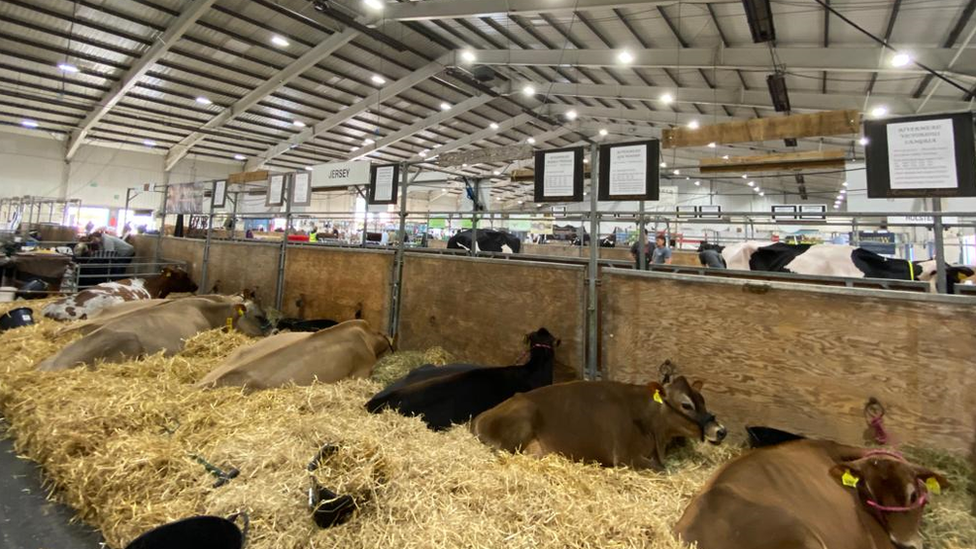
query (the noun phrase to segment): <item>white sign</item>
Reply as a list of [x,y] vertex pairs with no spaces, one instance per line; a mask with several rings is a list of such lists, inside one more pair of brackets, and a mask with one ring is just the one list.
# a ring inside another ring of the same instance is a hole
[[721,218],[721,205],[702,205],[698,207],[700,213],[699,217],[704,218]]
[[[775,220],[793,220],[797,219],[796,213],[797,209],[797,205],[772,205],[771,210],[775,214],[771,217]],[[788,214],[790,215],[783,215]]]
[[646,188],[647,172],[647,162],[648,148],[646,144],[616,147],[610,147],[609,172],[609,192],[610,196],[619,195],[643,195],[647,192]]
[[285,175],[271,175],[269,183],[269,187],[266,204],[268,206],[281,206],[283,203],[283,192],[285,177]]
[[943,119],[889,124],[886,128],[888,141],[888,157],[890,184],[891,190],[944,189],[958,188],[953,127],[952,119]]
[[[925,225],[930,225],[934,224],[934,219],[932,216],[914,215],[910,215],[906,216],[891,216],[887,217],[887,225],[912,225],[916,224]],[[955,216],[943,216],[943,224],[949,225],[958,224],[959,218]]]
[[212,200],[214,208],[221,208],[225,207],[226,201],[226,180],[220,180],[215,182]]
[[656,211],[675,211],[677,206],[678,194],[678,186],[661,186],[659,190],[659,200],[656,204]]
[[312,172],[312,189],[324,188],[345,187],[356,185],[365,185],[369,183],[370,161],[357,161],[353,162],[331,163],[314,166]]
[[799,210],[800,214],[799,219],[806,220],[825,220],[826,205],[800,205]]
[[392,165],[388,166],[381,166],[376,169],[376,180],[374,201],[389,201],[393,200],[393,189],[396,167]]
[[548,153],[544,154],[543,193],[545,197],[574,197],[575,165],[575,151],[560,152]]
[[292,206],[305,206],[311,203],[311,173],[296,173],[293,179],[292,202]]

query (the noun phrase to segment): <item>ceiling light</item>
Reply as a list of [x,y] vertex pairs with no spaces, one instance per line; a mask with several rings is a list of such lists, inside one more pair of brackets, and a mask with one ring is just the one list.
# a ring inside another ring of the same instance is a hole
[[375,142],[374,140],[369,138],[365,138],[363,143],[367,146],[370,145],[374,144]]
[[194,100],[198,103],[204,105],[208,105],[212,104],[212,101],[208,98],[204,96],[199,96]]
[[755,182],[754,181],[750,181],[746,184],[750,187],[754,187],[755,186]]
[[746,179],[748,178],[747,174],[742,174],[741,178]]
[[428,151],[420,151],[422,152],[418,153],[420,157],[426,157],[428,153],[426,152]]
[[599,135],[602,136],[607,136],[609,132],[608,131],[608,130],[604,128],[599,130]]
[[898,53],[891,58],[891,65],[898,68],[907,66],[912,62],[912,58],[910,55],[903,53]]
[[535,88],[531,85],[526,85],[522,90],[523,94],[527,96],[533,96],[537,93],[536,92]]
[[246,157],[244,155],[240,154],[235,154],[234,157],[235,161],[236,160],[242,161],[246,159]]
[[293,123],[293,125],[297,127],[302,128],[306,127],[306,123],[300,120],[294,120]]
[[498,176],[502,175],[501,174],[501,171],[497,171],[497,170],[493,172],[493,175]]
[[442,102],[440,105],[440,108],[444,111],[450,110],[451,106],[450,104],[446,102]]
[[863,146],[864,146],[868,145],[869,141],[866,137],[862,137],[861,139],[860,137],[859,144]]
[[729,159],[729,155],[723,155],[722,158],[723,160],[727,160]]
[[667,163],[666,162],[662,162],[658,165],[662,168],[666,168],[667,167]]
[[359,150],[360,147],[358,146],[353,146],[350,148],[350,152],[354,152]]
[[472,63],[476,61],[476,57],[474,53],[470,50],[466,50],[461,52],[461,58],[468,63]]
[[584,157],[583,161],[584,163],[585,164],[590,162],[589,158]]
[[155,147],[157,144],[157,142],[153,140],[149,139],[144,139],[143,144],[147,147]]
[[565,117],[569,120],[574,120],[576,119],[578,115],[577,111],[573,110],[572,110],[565,112]]
[[527,143],[531,144],[535,144],[536,143],[536,139],[534,137],[530,137],[527,139]]
[[61,63],[56,66],[63,72],[70,73],[78,73],[79,69],[75,66],[67,63]]
[[311,166],[306,166],[304,169],[307,171],[312,171],[315,169]]
[[700,126],[698,121],[697,120],[693,120],[687,124],[688,128],[694,130],[698,129]]
[[665,104],[669,104],[673,102],[674,101],[674,97],[669,93],[665,93],[660,96],[660,101]]
[[21,123],[22,126],[28,128],[37,128],[39,125],[37,121],[32,120],[28,119],[24,119]]
[[881,105],[874,107],[871,111],[871,115],[876,118],[882,117],[888,114],[888,110],[886,106]]
[[836,199],[838,200],[836,201],[842,201],[844,198],[844,196],[839,194]]
[[276,45],[282,47],[288,47],[290,44],[286,39],[277,35],[275,35],[271,38],[271,42]]
[[713,149],[717,147],[717,145],[715,142],[711,142],[707,145],[709,148],[713,148]]
[[674,169],[672,173],[675,175],[680,175],[680,170],[678,169]]
[[631,63],[634,59],[633,55],[629,51],[625,50],[620,52],[617,56],[618,61],[623,64],[627,64]]
[[842,189],[839,191],[841,195],[846,194],[847,190],[846,189]]
[[463,163],[462,166],[463,167],[467,167],[468,165],[467,163]]
[[759,187],[755,187],[754,190],[756,193],[760,193],[761,192],[761,188]]
[[764,197],[765,195],[765,193],[764,192],[760,192],[759,195],[760,197]]
[[297,144],[292,144],[288,147],[291,149],[295,149],[298,148],[299,145]]
[[371,78],[372,82],[377,83],[375,84],[381,85],[385,84],[387,82],[386,79],[379,75],[375,74],[371,76]]
[[363,0],[363,4],[367,7],[376,10],[382,10],[385,4],[380,0]]
[[520,203],[520,205],[524,203],[524,201],[523,200],[519,200],[518,203],[519,205]]
[[493,130],[497,130],[499,129],[499,125],[497,123],[493,122],[488,126]]
[[848,186],[848,181],[847,183],[846,181],[842,183],[843,188]]

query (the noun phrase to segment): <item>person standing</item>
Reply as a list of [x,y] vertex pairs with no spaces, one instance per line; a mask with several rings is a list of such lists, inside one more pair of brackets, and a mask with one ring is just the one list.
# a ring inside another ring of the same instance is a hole
[[645,228],[645,250],[644,259],[645,265],[640,265],[640,257],[639,252],[640,242],[640,238],[631,246],[630,253],[638,270],[642,270],[646,269],[646,263],[651,259],[653,245],[648,241],[646,241],[647,235],[647,231]]
[[651,257],[652,258],[651,262],[656,265],[665,264],[670,265],[672,262],[672,250],[668,247],[665,235],[658,235],[656,238],[656,246],[652,252]]
[[309,233],[309,242],[314,243],[318,241],[318,237],[317,235],[318,231],[317,227],[313,225],[312,229]]

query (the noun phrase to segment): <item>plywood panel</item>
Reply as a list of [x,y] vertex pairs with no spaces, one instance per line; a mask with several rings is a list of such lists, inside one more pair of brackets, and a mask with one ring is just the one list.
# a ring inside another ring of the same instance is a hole
[[576,378],[582,370],[585,338],[584,319],[586,296],[584,285],[585,267],[469,258],[435,257],[407,254],[405,258],[400,319],[400,347],[406,349],[422,349],[435,345],[442,346],[461,360],[484,364],[503,365],[515,363],[526,347],[521,339],[526,334],[544,326],[563,342],[557,351],[558,379]]
[[860,113],[856,110],[837,110],[813,113],[744,120],[708,125],[695,129],[685,127],[664,129],[662,133],[662,145],[666,148],[704,146],[712,142],[722,144],[745,142],[754,142],[793,138],[856,134],[860,133]]
[[322,247],[303,246],[288,248],[286,256],[286,277],[283,310],[286,315],[298,317],[302,311],[299,301],[303,303],[304,318],[325,318],[340,321],[354,318],[356,311],[361,309],[365,320],[378,329],[386,331],[388,326],[391,276],[394,256],[393,252],[349,249],[330,249]]
[[848,290],[793,284],[748,282],[605,270],[602,285],[603,364],[611,380],[645,382],[658,378],[657,365],[669,358],[678,364],[682,373],[706,380],[705,394],[710,406],[738,436],[746,424],[766,425],[855,444],[864,443],[863,404],[872,395],[888,406],[887,426],[898,442],[930,445],[963,453],[974,443],[976,394],[973,359],[976,354],[976,307],[965,299],[874,290]]
[[724,158],[704,158],[700,160],[700,173],[733,173],[794,170],[813,169],[844,168],[846,160],[846,151],[840,150],[828,150],[826,151],[811,151],[787,153],[780,153],[755,156],[744,156]]

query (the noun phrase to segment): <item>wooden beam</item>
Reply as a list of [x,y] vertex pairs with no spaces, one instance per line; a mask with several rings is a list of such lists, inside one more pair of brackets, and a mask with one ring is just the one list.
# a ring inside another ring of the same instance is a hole
[[705,146],[711,143],[723,144],[749,142],[769,141],[782,139],[854,134],[860,133],[860,113],[856,110],[836,110],[816,113],[736,121],[705,126],[695,129],[683,127],[663,130],[662,135],[663,147],[668,148]]
[[270,175],[270,172],[266,170],[258,170],[260,171],[241,172],[228,175],[228,184],[239,184],[251,182],[260,182],[267,181]]
[[727,159],[715,158],[705,158],[700,160],[699,167],[701,173],[730,173],[803,170],[807,169],[838,168],[844,168],[846,160],[846,152],[842,150],[830,150],[826,151],[814,151],[772,154],[756,156],[749,156],[731,157]]

